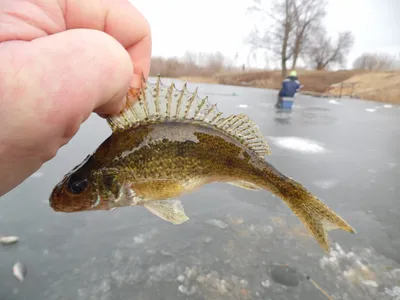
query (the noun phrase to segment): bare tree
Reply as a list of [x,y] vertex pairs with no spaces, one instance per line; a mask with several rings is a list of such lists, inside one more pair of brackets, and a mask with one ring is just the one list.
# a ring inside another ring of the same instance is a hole
[[206,64],[207,69],[211,71],[209,72],[216,73],[217,73],[223,70],[227,63],[224,56],[221,52],[214,52],[216,53],[211,53],[207,55]]
[[310,43],[308,47],[306,55],[317,70],[323,70],[334,64],[338,65],[343,66],[346,61],[347,56],[352,47],[354,43],[354,38],[351,32],[347,31],[339,33],[336,41],[332,39],[332,37],[328,36],[327,31],[321,27],[314,31],[314,37]]
[[256,27],[251,31],[246,41],[248,43],[252,46],[252,49],[263,49],[268,52],[269,52],[274,56],[279,57],[281,62],[282,76],[286,76],[287,62],[291,57],[289,45],[290,34],[293,32],[294,14],[292,7],[293,0],[276,0],[271,6],[270,10],[266,9],[264,4],[259,1],[254,1],[254,5],[248,9],[251,12],[261,14],[268,17],[274,24],[270,29],[260,30]]
[[295,69],[297,61],[302,52],[306,49],[307,43],[311,40],[310,35],[314,32],[316,28],[320,27],[322,18],[326,15],[325,8],[326,4],[325,0],[301,0],[299,1],[293,0],[294,2],[295,13],[294,16],[294,38],[292,46],[293,59],[292,60],[292,69]]
[[168,76],[172,77],[179,76],[179,73],[182,65],[177,58],[170,58],[166,59],[162,57],[153,57],[151,63],[151,75],[155,75],[160,74],[163,76]]
[[304,46],[313,27],[320,23],[325,14],[325,10],[326,0],[274,0],[269,10],[261,0],[254,0],[254,5],[247,10],[266,17],[274,24],[263,30],[260,30],[256,27],[251,31],[246,41],[254,49],[263,49],[275,56],[280,58],[281,63],[282,77],[286,76],[288,61],[292,61],[292,68],[295,69],[299,56],[305,48]]
[[370,70],[378,70],[382,71],[393,70],[398,68],[398,62],[395,56],[390,55],[385,53],[364,53],[354,60],[353,65],[353,69]]
[[197,54],[189,51],[186,51],[182,59],[182,62],[187,65],[194,66],[192,65],[197,65],[198,62],[197,61],[198,59]]
[[192,76],[198,72],[198,67],[197,62],[198,58],[197,54],[189,51],[186,51],[183,57],[182,56],[179,60],[181,64],[180,66],[181,70],[181,72],[187,75],[188,76]]

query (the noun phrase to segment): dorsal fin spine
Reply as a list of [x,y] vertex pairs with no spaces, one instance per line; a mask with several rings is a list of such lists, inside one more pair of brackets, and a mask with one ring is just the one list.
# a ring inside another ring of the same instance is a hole
[[197,110],[196,110],[193,118],[196,119],[197,116],[206,102],[207,98],[208,97],[204,98],[203,99],[199,105],[198,104]]
[[218,119],[222,114],[222,112],[220,112],[211,120],[210,124],[215,124]]
[[244,128],[240,129],[241,130],[237,132],[242,133],[244,132],[248,129],[252,127],[251,126],[250,124],[244,124],[245,126]]
[[234,126],[239,122],[240,122],[242,117],[241,116],[237,116],[239,117],[231,124],[232,128],[236,128]]
[[161,79],[159,75],[157,78],[156,85],[156,92],[154,101],[155,103],[156,116],[159,116],[160,114],[160,83]]
[[244,124],[245,122],[244,118],[242,117],[236,122],[235,123],[232,127],[232,128],[236,130],[238,128]]
[[231,115],[226,118],[221,120],[223,121],[219,124],[218,123],[218,127],[221,127],[219,128],[224,129],[224,125],[225,127],[227,123],[228,125],[230,118],[231,120],[234,116],[235,115]]
[[141,102],[143,101],[139,101],[140,104],[139,104],[142,111],[146,119],[148,116],[144,102],[145,101]]
[[247,137],[244,139],[248,142],[250,142],[254,140],[257,140],[257,137],[253,136],[249,136],[251,137]]
[[177,101],[176,112],[176,117],[179,118],[179,116],[182,100],[186,91],[187,85],[186,83],[185,83]]
[[187,104],[184,116],[184,119],[187,119],[187,117],[190,111],[192,104],[196,98],[198,90],[198,88],[196,88],[195,91],[189,100]]
[[223,118],[222,118],[218,119],[219,120],[215,123],[216,125],[216,127],[220,127],[220,123],[221,124],[226,120]]
[[166,104],[166,110],[168,118],[171,118],[171,114],[172,106],[171,108],[172,100],[172,95],[174,87],[174,86],[173,82],[169,87],[166,96],[167,99]]
[[[211,107],[204,115],[200,120],[205,120],[211,113],[216,107],[216,104],[212,105]],[[208,97],[205,98],[208,99]]]
[[137,109],[135,105],[133,105],[131,110],[133,115],[134,115],[134,116],[137,122],[140,118],[139,115],[139,113],[137,111]]
[[147,118],[149,114],[148,115],[149,109],[148,111],[147,99],[146,94],[144,91],[142,101],[138,101],[140,102],[144,113]]

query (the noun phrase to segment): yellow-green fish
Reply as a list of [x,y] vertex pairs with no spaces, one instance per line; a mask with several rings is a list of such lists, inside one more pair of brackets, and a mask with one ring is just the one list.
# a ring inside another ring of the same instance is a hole
[[181,195],[195,190],[208,183],[223,182],[251,190],[265,189],[280,197],[299,218],[324,250],[329,252],[329,243],[327,231],[339,228],[355,234],[354,229],[344,220],[297,182],[281,173],[264,159],[270,152],[266,141],[256,124],[247,115],[241,114],[223,117],[215,105],[210,105],[207,98],[198,98],[197,91],[189,92],[185,84],[182,90],[177,90],[173,84],[168,86],[162,85],[159,76],[155,84],[143,84],[143,88],[135,90],[131,89],[126,96],[128,105],[120,115],[107,119],[113,133],[102,143],[96,151],[66,175],[62,181],[54,188],[50,198],[50,205],[57,212],[74,212],[96,210],[108,210],[125,206],[142,206],[161,218],[175,224],[180,224],[188,220],[181,203],[178,199]]

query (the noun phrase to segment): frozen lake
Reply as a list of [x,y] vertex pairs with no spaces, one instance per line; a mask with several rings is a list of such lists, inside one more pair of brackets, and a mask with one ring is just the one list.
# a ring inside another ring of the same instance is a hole
[[[67,171],[79,163],[101,143],[111,132],[106,122],[94,115],[86,122],[71,142],[60,150],[56,158],[49,162],[17,188],[0,199],[0,235],[15,235],[21,237],[18,245],[0,246],[0,300],[45,299],[91,299],[102,300],[125,299],[151,300],[183,299],[286,299],[319,300],[328,299],[307,280],[303,278],[295,286],[286,286],[275,282],[270,274],[275,264],[286,264],[311,277],[335,299],[400,299],[400,106],[348,99],[322,99],[298,95],[292,112],[280,112],[275,109],[276,91],[239,87],[199,84],[189,84],[189,89],[199,85],[199,94],[208,95],[211,102],[217,102],[224,114],[245,112],[257,123],[269,142],[272,152],[268,159],[277,169],[300,182],[348,221],[358,231],[355,236],[342,231],[331,231],[329,235],[335,250],[327,256],[307,233],[300,222],[283,202],[266,191],[249,191],[225,184],[210,184],[196,192],[181,198],[190,221],[178,226],[167,223],[139,207],[120,208],[111,212],[85,212],[73,214],[56,213],[49,207],[48,198],[53,187]],[[12,276],[12,266],[18,260],[26,264],[28,269],[26,280],[22,284]]]

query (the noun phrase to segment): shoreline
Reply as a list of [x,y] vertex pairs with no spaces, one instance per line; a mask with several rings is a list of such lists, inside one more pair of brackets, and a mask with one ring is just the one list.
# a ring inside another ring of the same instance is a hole
[[[338,98],[341,92],[343,97],[392,104],[400,105],[400,72],[386,72],[344,71],[331,72],[321,71],[310,71],[308,72],[299,72],[299,77],[304,87],[300,94],[321,98]],[[259,72],[225,73],[212,76],[186,76],[174,77],[177,79],[193,83],[202,83],[252,87],[279,90],[281,80],[280,73],[276,71],[261,71]]]

